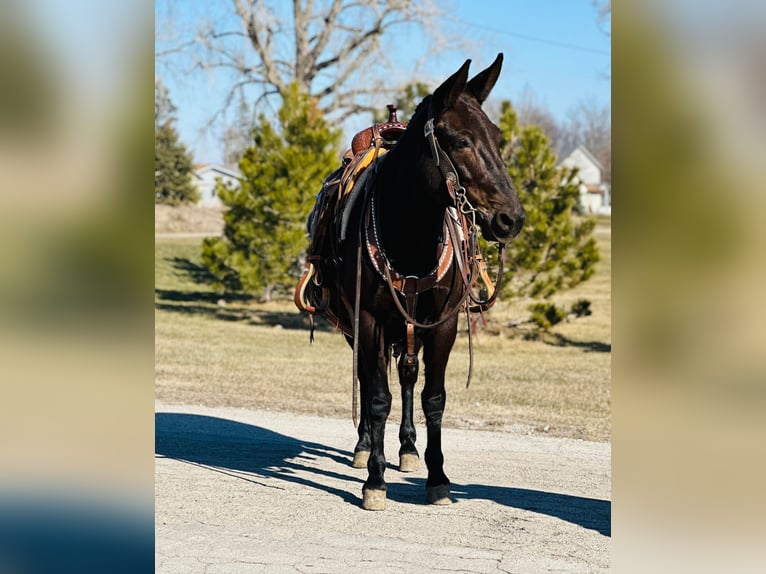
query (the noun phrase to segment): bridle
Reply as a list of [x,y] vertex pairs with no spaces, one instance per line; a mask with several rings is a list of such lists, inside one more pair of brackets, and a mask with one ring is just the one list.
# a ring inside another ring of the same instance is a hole
[[[435,164],[439,168],[447,188],[452,213],[448,212],[445,220],[454,248],[454,259],[458,266],[467,296],[461,298],[460,304],[468,299],[475,303],[473,307],[466,305],[466,311],[478,312],[485,310],[494,304],[502,283],[505,244],[498,241],[498,272],[494,286],[487,273],[486,262],[479,249],[476,219],[477,210],[470,202],[467,196],[465,187],[460,184],[458,172],[449,156],[440,145],[435,135],[434,118],[432,102],[428,101],[428,117],[424,127],[424,136],[429,144]],[[474,296],[471,287],[478,274],[491,291],[486,299]],[[412,323],[421,328],[429,328],[441,324],[442,320],[434,323],[422,324]],[[462,234],[464,238],[464,249],[459,249],[457,243]],[[445,315],[451,315],[458,309],[456,307]],[[411,320],[405,315],[405,320]]]

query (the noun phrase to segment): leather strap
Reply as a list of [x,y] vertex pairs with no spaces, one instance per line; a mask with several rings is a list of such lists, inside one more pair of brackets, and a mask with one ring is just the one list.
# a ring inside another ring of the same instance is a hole
[[406,353],[404,359],[405,365],[412,365],[416,364],[417,360],[417,356],[415,352],[414,331],[414,325],[408,321],[406,324]]
[[423,277],[405,276],[394,270],[387,258],[381,244],[377,229],[377,219],[375,207],[375,194],[372,193],[365,216],[364,226],[366,231],[365,236],[367,251],[373,266],[380,275],[387,278],[398,292],[405,294],[405,287],[417,294],[432,289],[436,283],[443,278],[451,266],[455,258],[454,238],[454,229],[451,233],[446,221],[443,230],[444,240],[439,248],[437,265],[430,273]]

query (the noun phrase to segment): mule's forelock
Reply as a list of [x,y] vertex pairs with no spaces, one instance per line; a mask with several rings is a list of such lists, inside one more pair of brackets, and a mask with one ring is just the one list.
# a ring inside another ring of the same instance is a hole
[[467,59],[460,69],[446,80],[434,91],[433,98],[433,104],[435,109],[435,113],[446,110],[454,106],[459,96],[464,90],[466,86],[471,59]]
[[503,54],[499,53],[494,62],[487,68],[478,74],[467,83],[465,90],[474,95],[480,104],[484,102],[498,79],[502,66],[503,58]]

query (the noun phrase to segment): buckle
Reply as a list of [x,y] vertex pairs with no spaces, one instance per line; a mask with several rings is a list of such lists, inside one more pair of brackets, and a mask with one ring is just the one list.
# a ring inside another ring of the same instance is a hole
[[440,164],[440,160],[438,146],[434,133],[434,121],[432,117],[427,120],[425,125],[424,132],[425,137],[428,139],[437,168]]
[[424,132],[425,137],[427,138],[431,137],[434,133],[434,129],[433,118],[429,118],[426,123],[425,125]]
[[405,297],[418,294],[418,283],[420,278],[418,276],[414,276],[410,275],[403,278],[402,287],[402,292],[405,296]]

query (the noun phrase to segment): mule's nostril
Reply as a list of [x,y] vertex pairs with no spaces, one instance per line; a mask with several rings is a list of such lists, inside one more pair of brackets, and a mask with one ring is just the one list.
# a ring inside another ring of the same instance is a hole
[[509,228],[513,228],[514,224],[514,220],[513,219],[509,214],[505,213],[500,213],[498,217],[502,226]]
[[498,212],[493,217],[491,226],[493,231],[498,237],[503,238],[508,237],[511,233],[515,224],[513,217],[508,212]]
[[510,212],[498,212],[492,217],[491,224],[491,228],[493,233],[497,239],[503,240],[517,236],[524,224],[526,218],[523,212],[516,217]]

